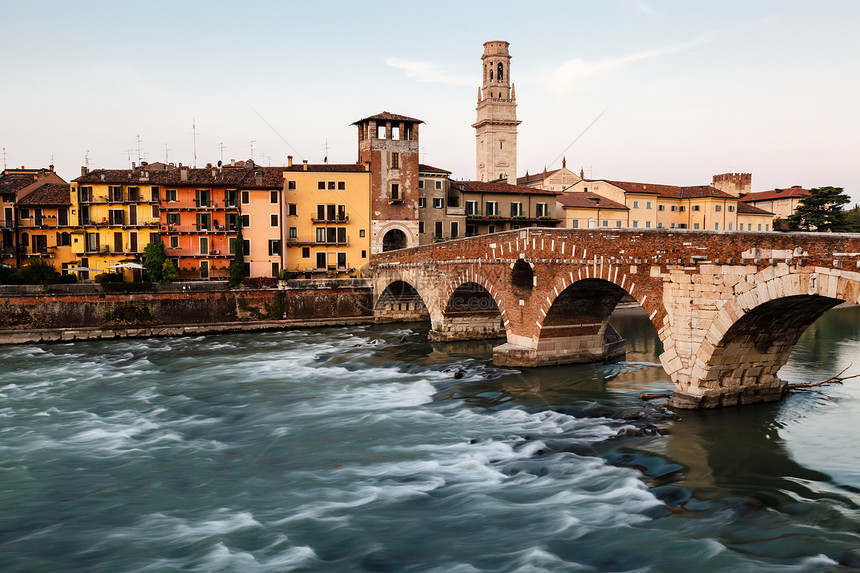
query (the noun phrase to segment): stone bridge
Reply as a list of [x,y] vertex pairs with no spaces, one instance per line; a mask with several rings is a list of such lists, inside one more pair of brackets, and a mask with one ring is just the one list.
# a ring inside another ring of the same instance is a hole
[[496,365],[531,366],[604,360],[624,353],[625,345],[609,324],[609,316],[622,297],[629,294],[642,306],[656,329],[664,349],[659,360],[676,386],[669,404],[681,408],[703,408],[779,400],[785,387],[776,375],[804,330],[826,311],[844,301],[857,304],[860,289],[860,235],[699,231],[671,229],[546,229],[532,228],[444,242],[373,255],[374,312],[379,320],[430,317],[432,340],[504,337],[507,341],[493,349]]

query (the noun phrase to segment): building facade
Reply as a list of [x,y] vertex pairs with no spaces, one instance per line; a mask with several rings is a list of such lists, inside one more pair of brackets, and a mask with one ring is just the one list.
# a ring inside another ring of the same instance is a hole
[[466,236],[480,235],[528,227],[554,227],[562,222],[557,216],[556,196],[558,192],[498,183],[489,183],[477,181],[451,181],[451,187],[461,194],[465,212]]

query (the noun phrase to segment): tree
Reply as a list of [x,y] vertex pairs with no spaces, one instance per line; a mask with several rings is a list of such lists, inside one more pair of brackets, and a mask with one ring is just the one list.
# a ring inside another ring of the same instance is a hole
[[850,202],[849,196],[845,194],[843,188],[829,186],[811,189],[809,195],[801,199],[794,213],[786,219],[794,229],[818,231],[847,231],[846,214],[842,206]]
[[54,284],[60,282],[62,276],[51,263],[40,258],[31,258],[24,267],[20,270],[20,274],[25,284]]
[[163,270],[164,264],[167,259],[163,243],[159,241],[147,244],[144,250],[144,255],[143,264],[150,281],[155,282],[163,282]]
[[178,278],[178,270],[174,264],[171,260],[166,259],[162,266],[162,282],[167,283],[174,281]]
[[238,216],[236,222],[237,237],[234,240],[234,256],[229,266],[229,274],[228,287],[233,288],[239,286],[245,278],[244,263],[244,242],[242,228],[242,221],[241,216]]

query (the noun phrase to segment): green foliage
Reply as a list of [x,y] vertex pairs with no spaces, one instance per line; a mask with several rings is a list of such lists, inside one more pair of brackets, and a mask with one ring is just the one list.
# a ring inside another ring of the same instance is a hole
[[94,281],[101,284],[108,283],[116,283],[123,282],[123,274],[120,272],[113,273],[105,272],[106,273],[101,273],[95,276]]
[[845,212],[845,227],[848,232],[860,232],[860,205],[855,204],[853,208]]
[[31,258],[23,268],[19,271],[24,284],[55,284],[61,281],[61,275],[49,261],[39,258]]
[[237,234],[234,251],[234,256],[229,266],[229,271],[228,288],[234,288],[240,286],[245,278],[244,265],[244,241],[243,237],[241,216],[238,216],[236,224]]
[[172,261],[168,259],[163,263],[162,268],[162,274],[161,278],[163,283],[167,283],[172,282],[177,279],[179,274],[178,270]]
[[165,282],[162,275],[164,264],[167,259],[163,244],[161,241],[147,244],[144,250],[143,266],[150,281],[155,282]]
[[811,189],[809,195],[801,199],[794,213],[785,219],[793,229],[822,232],[827,231],[841,232],[847,231],[846,216],[842,206],[850,202],[849,196],[845,194],[842,187],[824,187]]
[[0,284],[23,284],[23,279],[20,274],[19,270],[9,267],[2,266],[4,267],[0,267]]

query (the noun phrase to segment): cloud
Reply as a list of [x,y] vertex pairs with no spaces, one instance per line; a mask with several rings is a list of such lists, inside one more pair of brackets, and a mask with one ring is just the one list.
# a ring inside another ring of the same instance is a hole
[[420,82],[433,83],[438,83],[456,86],[467,86],[472,85],[475,80],[473,77],[451,75],[442,70],[439,65],[433,62],[419,62],[403,60],[395,57],[390,57],[386,60],[386,64],[393,67],[405,70],[407,77],[414,79]]
[[551,75],[549,81],[549,86],[552,91],[561,96],[569,95],[581,87],[584,82],[611,70],[629,65],[642,60],[655,58],[683,51],[710,41],[712,36],[708,35],[687,42],[626,55],[620,57],[589,62],[578,58],[567,61],[558,67]]
[[627,3],[639,11],[648,14],[655,14],[654,10],[647,6],[643,0],[628,0]]

